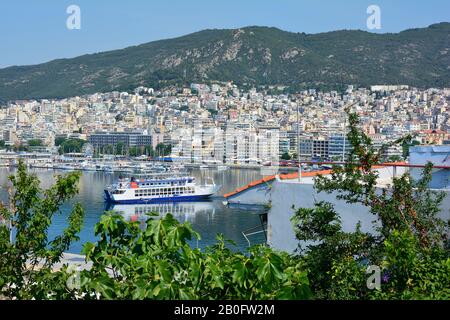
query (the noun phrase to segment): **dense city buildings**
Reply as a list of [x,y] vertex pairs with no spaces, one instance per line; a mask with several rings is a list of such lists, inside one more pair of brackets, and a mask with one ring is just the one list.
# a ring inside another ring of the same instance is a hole
[[[265,164],[300,156],[302,161],[319,160],[343,160],[351,145],[345,140],[346,122],[345,106],[352,104],[352,109],[359,114],[363,128],[377,146],[410,133],[414,135],[414,145],[437,145],[450,143],[450,89],[419,89],[406,86],[378,85],[369,89],[348,87],[344,92],[323,92],[311,89],[293,94],[283,93],[284,88],[270,87],[243,89],[231,83],[208,84],[192,84],[188,87],[173,87],[162,90],[140,87],[131,93],[123,92],[98,93],[90,95],[57,100],[32,100],[11,102],[0,107],[0,139],[7,149],[27,145],[31,141],[39,140],[48,151],[56,151],[55,141],[59,137],[87,140],[99,153],[104,146],[121,144],[125,149],[163,144],[172,146],[171,157],[193,162]],[[385,150],[385,159],[404,156],[402,148],[396,147]]]

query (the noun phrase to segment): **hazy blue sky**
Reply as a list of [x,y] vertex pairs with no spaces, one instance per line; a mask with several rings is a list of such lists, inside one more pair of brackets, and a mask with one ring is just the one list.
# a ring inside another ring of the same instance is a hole
[[[178,36],[208,28],[233,28],[251,25],[273,26],[288,31],[314,33],[343,29],[358,29],[367,30],[366,23],[368,15],[365,11],[370,4],[377,4],[381,9],[381,28],[378,32],[395,32],[414,27],[424,27],[437,22],[450,21],[450,0],[408,0],[347,0],[343,1],[333,0],[228,0],[224,1],[212,0],[129,0],[125,1],[109,0],[41,0],[37,1],[13,0],[0,0],[0,67],[40,63],[57,58],[72,57],[84,54],[120,48],[160,39]],[[81,9],[81,30],[67,30],[66,25],[67,16],[66,8],[72,4],[77,4]]]

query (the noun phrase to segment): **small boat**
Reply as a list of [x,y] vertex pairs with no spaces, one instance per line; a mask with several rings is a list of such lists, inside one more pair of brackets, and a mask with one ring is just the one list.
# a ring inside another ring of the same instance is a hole
[[73,165],[67,164],[55,164],[53,167],[53,169],[55,169],[71,171],[76,169]]
[[83,162],[81,165],[81,169],[84,171],[96,171],[96,167],[95,165],[88,162]]
[[113,167],[111,166],[104,166],[103,169],[104,172],[113,173],[114,171]]
[[218,171],[223,171],[228,170],[228,166],[224,165],[221,165],[217,166],[217,168]]
[[194,177],[188,176],[175,177],[171,176],[167,177],[154,175],[156,176],[146,177],[141,179],[133,177],[129,179],[125,178],[120,179],[114,184],[105,188],[104,192],[106,201],[112,203],[148,203],[174,201],[195,201],[204,200],[208,198],[218,191],[220,187],[214,183],[210,184],[198,185]]
[[123,167],[119,169],[118,172],[127,173],[132,173],[134,172],[132,168],[128,167]]

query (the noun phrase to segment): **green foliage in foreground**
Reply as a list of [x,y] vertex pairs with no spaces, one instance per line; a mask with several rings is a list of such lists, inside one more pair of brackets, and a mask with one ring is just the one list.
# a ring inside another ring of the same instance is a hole
[[[78,234],[83,223],[84,212],[80,204],[76,203],[68,217],[68,226],[62,234],[52,239],[48,239],[48,230],[53,216],[58,213],[61,205],[72,197],[78,192],[77,185],[79,178],[79,173],[70,173],[65,176],[57,176],[55,185],[47,190],[41,190],[38,178],[34,175],[27,174],[24,164],[20,163],[17,175],[10,178],[14,192],[10,191],[10,204],[8,208],[0,202],[0,223],[2,219],[6,224],[0,224],[0,295],[24,299],[44,299],[48,297],[47,293],[52,291],[63,292],[63,287],[57,279],[68,278],[65,274],[52,273],[53,266],[60,261],[62,254],[69,248],[70,243],[79,239]],[[11,225],[15,230],[14,242],[10,243],[10,232],[7,224]]]
[[[431,179],[432,165],[428,164],[424,169],[421,178],[415,182],[408,173],[394,179],[390,188],[377,188],[378,173],[371,168],[379,163],[383,150],[387,145],[376,151],[368,136],[358,128],[358,116],[349,112],[350,131],[347,137],[353,147],[347,163],[342,167],[334,167],[332,177],[319,177],[315,182],[315,188],[320,192],[335,193],[338,199],[354,204],[364,205],[374,217],[373,233],[363,232],[359,223],[353,232],[344,232],[340,218],[331,203],[318,202],[314,208],[300,208],[293,218],[297,238],[301,241],[299,258],[304,262],[315,298],[322,299],[450,299],[450,255],[448,243],[449,228],[447,223],[438,217],[444,193],[431,190],[427,187]],[[379,288],[368,289],[368,279],[370,275],[366,271],[369,266],[377,266],[380,271],[381,284]],[[404,138],[393,143],[403,143]]]
[[96,244],[88,243],[83,247],[88,261],[93,261],[93,269],[81,273],[81,292],[87,293],[86,297],[100,297],[110,299],[304,299],[310,296],[307,275],[302,271],[298,262],[286,253],[278,253],[264,246],[258,246],[251,248],[248,255],[232,251],[226,247],[224,239],[219,236],[217,244],[209,248],[204,252],[193,248],[186,242],[193,237],[199,238],[198,234],[192,230],[189,223],[180,224],[170,213],[161,219],[149,217],[145,231],[140,230],[138,222],[127,222],[118,214],[112,212],[103,215],[95,230],[100,239]]

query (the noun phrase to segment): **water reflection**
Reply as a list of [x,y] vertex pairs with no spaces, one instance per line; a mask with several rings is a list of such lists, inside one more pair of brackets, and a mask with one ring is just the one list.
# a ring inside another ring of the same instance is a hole
[[105,209],[108,211],[114,211],[119,213],[124,216],[125,219],[129,221],[145,221],[150,213],[155,213],[162,217],[169,213],[175,216],[180,222],[184,222],[188,221],[195,224],[197,214],[198,215],[202,215],[208,217],[214,217],[216,209],[213,202],[209,201],[201,201],[199,202],[169,202],[146,204],[107,204]]

